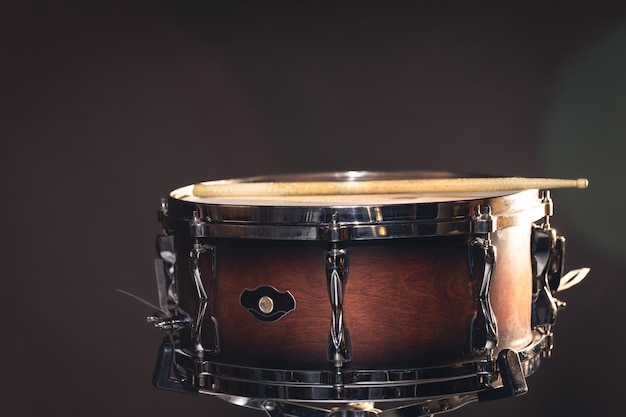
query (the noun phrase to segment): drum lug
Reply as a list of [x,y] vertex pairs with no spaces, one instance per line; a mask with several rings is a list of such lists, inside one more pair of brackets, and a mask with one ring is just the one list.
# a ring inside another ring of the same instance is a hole
[[202,332],[205,318],[209,305],[210,295],[206,290],[202,278],[200,264],[202,256],[209,251],[211,259],[211,275],[208,288],[210,289],[215,278],[216,262],[216,249],[214,245],[203,244],[196,239],[190,251],[189,267],[195,288],[198,301],[198,311],[196,320],[191,327],[192,338],[196,355],[200,358],[204,358],[204,352],[207,351],[212,354],[219,354],[220,348],[218,326],[216,318],[210,315],[210,318],[213,324],[213,346],[209,349],[205,349],[202,343]]
[[346,250],[335,248],[325,251],[327,283],[332,310],[331,323],[328,344],[328,359],[336,368],[340,368],[346,363],[351,361],[351,348],[350,344],[349,333],[343,322],[343,303],[345,288],[348,277],[348,255]]
[[[564,274],[565,237],[558,235],[556,230],[550,226],[550,217],[552,213],[552,202],[549,191],[545,191],[543,195],[543,201],[550,209],[546,215],[542,225],[533,225],[531,240],[531,255],[533,270],[533,280],[532,328],[544,330],[551,337],[551,327],[555,324],[557,313],[567,305],[555,297],[556,293],[573,286],[582,281],[589,272],[589,268],[582,268]],[[551,349],[547,349],[546,356],[550,355]]]
[[495,246],[491,245],[489,238],[476,237],[469,245],[469,259],[470,273],[472,276],[481,275],[481,280],[478,298],[479,304],[477,309],[477,313],[472,322],[470,338],[470,349],[473,351],[485,351],[490,355],[496,347],[498,343],[498,338],[497,321],[491,305],[490,296],[492,278],[496,263],[496,250]]
[[557,313],[565,304],[554,297],[560,283],[563,273],[564,262],[565,240],[563,236],[557,236],[556,230],[550,227],[548,221],[542,226],[534,226],[531,239],[531,252],[533,266],[534,282],[533,286],[532,323],[533,328],[551,326],[555,323]]

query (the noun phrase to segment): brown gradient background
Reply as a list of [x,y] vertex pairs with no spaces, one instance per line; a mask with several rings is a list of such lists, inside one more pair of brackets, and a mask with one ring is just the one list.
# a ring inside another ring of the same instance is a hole
[[[622,75],[574,78],[579,61],[611,70],[611,59],[623,59],[626,49],[615,49],[594,60],[596,48],[626,26],[626,13],[618,1],[561,2],[507,2],[508,6],[457,2],[380,2],[375,6],[360,2],[278,6],[170,0],[137,2],[4,2],[0,8],[0,134],[2,150],[2,311],[0,413],[11,416],[262,416],[259,411],[241,409],[205,395],[196,397],[156,390],[150,383],[161,333],[144,322],[151,310],[114,290],[120,288],[155,302],[153,263],[159,199],[175,187],[202,180],[263,174],[332,170],[438,169],[508,175],[590,177],[593,186],[586,191],[566,190],[555,193],[557,215],[553,223],[568,239],[567,268],[592,267],[590,278],[562,296],[570,305],[557,318],[555,355],[529,379],[530,392],[521,398],[468,406],[450,415],[485,416],[622,415],[624,287],[623,196],[624,115],[626,111]],[[605,82],[601,95],[583,101],[580,113],[569,113],[566,90],[575,92],[578,79]],[[594,130],[594,118],[609,100],[616,129]],[[571,148],[562,132],[583,136]]]

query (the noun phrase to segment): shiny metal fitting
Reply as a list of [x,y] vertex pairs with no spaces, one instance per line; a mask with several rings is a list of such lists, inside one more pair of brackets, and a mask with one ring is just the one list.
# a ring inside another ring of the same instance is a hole
[[191,321],[188,317],[171,318],[167,317],[155,316],[147,316],[147,322],[153,324],[157,328],[168,331],[175,330],[189,326]]
[[474,212],[471,225],[472,225],[472,232],[476,234],[487,234],[495,232],[497,229],[497,220],[496,216],[492,214],[492,210],[490,206],[486,205],[485,206],[477,205],[474,208]]

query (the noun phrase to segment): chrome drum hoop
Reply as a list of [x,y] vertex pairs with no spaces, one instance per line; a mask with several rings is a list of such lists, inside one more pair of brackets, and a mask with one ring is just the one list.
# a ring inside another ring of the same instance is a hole
[[[516,192],[469,196],[456,200],[444,195],[441,201],[413,202],[393,203],[393,199],[383,204],[347,205],[263,205],[219,203],[194,197],[191,185],[172,191],[168,200],[167,209],[163,216],[163,222],[167,229],[178,230],[195,237],[315,241],[328,241],[332,242],[442,236],[474,233],[476,209],[489,206],[494,221],[490,231],[526,223],[531,223],[551,214],[551,203],[541,197],[539,190],[533,189]],[[241,181],[257,181],[262,179],[255,178]],[[369,173],[373,178],[378,173]]]
[[[337,376],[333,370],[285,370],[252,368],[209,362],[205,373],[210,389],[202,388],[198,392],[212,395],[270,399],[283,401],[314,402],[398,401],[434,398],[443,398],[461,395],[477,395],[482,391],[498,387],[502,382],[493,362],[484,358],[476,358],[475,360],[448,365],[413,369],[373,370],[355,370],[345,369],[342,373],[342,385],[335,384]],[[549,337],[544,333],[535,330],[533,341],[525,348],[517,352],[524,375],[528,377],[539,367],[541,358],[549,349]],[[179,351],[178,355],[185,355]]]

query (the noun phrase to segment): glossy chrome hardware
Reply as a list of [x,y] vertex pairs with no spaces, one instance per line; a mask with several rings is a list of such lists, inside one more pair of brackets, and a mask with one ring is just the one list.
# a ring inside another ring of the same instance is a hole
[[[532,343],[518,352],[504,349],[493,362],[478,358],[464,362],[443,366],[412,369],[372,370],[343,369],[344,384],[341,391],[337,391],[334,381],[334,371],[330,369],[317,371],[264,369],[252,368],[209,362],[204,370],[210,377],[211,389],[199,388],[200,393],[212,395],[235,404],[283,414],[287,416],[355,416],[364,416],[359,412],[368,411],[379,417],[406,417],[418,415],[423,416],[449,411],[473,401],[486,401],[524,394],[526,388],[523,379],[535,372],[549,343],[546,333],[534,331]],[[193,359],[187,353],[177,350],[176,354],[180,364]],[[401,406],[380,407],[400,401]],[[485,373],[489,373],[489,385],[484,382]]]
[[469,260],[470,274],[475,277],[479,274],[480,284],[478,297],[479,303],[476,315],[473,320],[470,341],[470,348],[474,351],[485,351],[489,357],[498,344],[497,320],[491,304],[490,297],[491,286],[494,270],[496,266],[496,248],[491,244],[490,235],[495,228],[495,220],[491,214],[491,208],[477,206],[474,218],[474,229],[484,236],[477,236],[469,244]]
[[[328,207],[310,206],[288,206],[284,207],[218,204],[210,205],[196,204],[189,187],[174,191],[169,200],[169,207],[164,215],[164,222],[173,228],[183,229],[193,237],[236,238],[299,241],[312,241],[335,242],[439,236],[479,233],[530,222],[543,218],[551,211],[550,201],[538,199],[537,190],[526,190],[515,194],[485,196],[477,200],[373,205]],[[490,223],[474,215],[476,205],[491,207],[491,218]]]
[[209,317],[213,323],[213,345],[207,350],[202,343],[202,333],[204,321],[207,311],[209,299],[209,295],[205,289],[201,273],[200,263],[201,257],[209,251],[211,259],[211,275],[208,282],[209,284],[209,290],[215,278],[215,266],[216,262],[215,249],[214,245],[200,244],[197,238],[191,249],[189,260],[189,268],[196,291],[198,299],[198,312],[195,322],[191,328],[195,351],[199,358],[203,358],[205,350],[212,354],[216,354],[220,351],[218,327],[216,318],[212,316]]
[[[212,390],[208,394],[256,398],[271,398],[289,401],[318,401],[322,403],[365,401],[380,402],[424,400],[443,393],[453,395],[475,394],[480,391],[499,389],[502,385],[501,370],[499,365],[479,357],[465,361],[448,365],[406,369],[378,370],[361,370],[348,367],[343,369],[343,389],[338,396],[334,382],[335,369],[311,370],[289,370],[253,368],[214,362],[209,362],[206,370],[211,376]],[[519,357],[522,371],[526,377],[534,373],[547,347],[548,340],[545,333],[534,331],[531,343],[516,353]],[[179,357],[193,359],[189,354],[177,350]],[[490,372],[490,385],[484,384],[484,374]]]
[[262,296],[259,300],[258,304],[257,304],[260,311],[264,314],[268,314],[273,312],[274,310],[274,302],[272,298],[267,296]]
[[189,233],[191,237],[197,238],[208,237],[207,231],[208,231],[207,225],[210,223],[204,221],[197,210],[193,210],[192,217],[189,223]]
[[[152,324],[157,328],[168,331],[177,330],[189,326],[191,322],[190,316],[180,309],[178,305],[178,297],[176,291],[176,278],[175,274],[176,254],[174,247],[174,236],[165,234],[157,237],[157,249],[159,256],[155,261],[155,271],[159,301],[158,312],[151,316],[147,317],[147,321]],[[166,205],[162,205],[162,211],[166,213]]]
[[327,282],[332,311],[329,337],[328,352],[328,359],[336,368],[340,368],[346,363],[351,361],[351,350],[348,329],[344,326],[343,317],[343,303],[345,287],[348,277],[348,255],[344,249],[334,248],[325,252]]
[[[555,230],[544,224],[543,226],[535,226],[532,231],[531,244],[534,278],[532,312],[532,324],[534,328],[541,326],[550,326],[554,324],[559,307],[557,300],[554,295],[560,281],[562,270],[561,262],[562,262],[564,250],[564,239],[558,239]],[[559,265],[555,267],[554,262],[558,262]]]
[[174,236],[166,234],[157,237],[157,249],[159,258],[155,260],[155,269],[159,299],[161,310],[174,313],[178,307],[178,296],[176,290],[176,278],[175,274],[176,254],[174,246]]
[[511,349],[503,349],[499,354],[496,362],[499,373],[500,384],[498,387],[485,390],[478,393],[478,397],[479,401],[488,401],[518,396],[524,394],[529,390],[525,379],[526,375],[519,354]]
[[191,248],[189,262],[190,272],[194,283],[199,304],[196,320],[192,328],[192,332],[195,343],[195,348],[196,352],[200,352],[204,350],[201,340],[201,336],[202,326],[208,302],[208,297],[203,284],[200,268],[200,256],[207,251],[211,249],[209,245],[203,245],[197,242]]
[[218,322],[215,317],[211,315],[210,320],[212,321],[213,335],[213,345],[208,349],[203,345],[202,336],[205,318],[209,304],[209,298],[210,294],[206,291],[202,277],[200,264],[202,256],[209,251],[211,262],[211,275],[208,279],[208,288],[210,289],[215,278],[216,265],[215,246],[201,243],[199,237],[204,237],[204,229],[203,222],[196,211],[189,225],[192,236],[196,236],[189,255],[189,269],[196,291],[196,295],[198,299],[198,310],[196,319],[191,328],[191,336],[194,350],[196,356],[195,361],[196,371],[195,375],[196,379],[196,383],[200,388],[206,385],[207,374],[202,369],[208,363],[204,360],[206,352],[210,354],[217,354],[220,350]]
[[590,268],[581,268],[564,274],[565,237],[558,235],[556,230],[550,226],[550,217],[552,213],[552,203],[550,191],[543,191],[542,202],[549,209],[542,223],[533,225],[531,237],[531,255],[534,279],[533,284],[532,312],[531,321],[533,328],[543,331],[546,335],[550,346],[545,352],[545,356],[550,356],[552,349],[552,327],[555,322],[558,311],[564,307],[566,303],[556,298],[556,293],[568,289],[581,282],[590,273]]
[[[556,230],[550,224],[551,209],[543,220],[543,224],[533,225],[531,240],[531,255],[534,278],[533,286],[532,321],[533,328],[542,327],[548,331],[555,322],[558,310],[565,305],[554,297],[563,275],[564,265],[565,237],[558,235]],[[552,202],[549,190],[542,194],[542,201],[552,208]]]
[[490,206],[486,205],[485,206],[477,205],[474,207],[474,211],[471,224],[471,229],[473,233],[483,235],[495,232],[497,229],[497,219],[493,213],[492,215],[492,210]]
[[191,319],[188,317],[180,317],[176,318],[155,316],[147,316],[147,322],[154,324],[155,327],[160,329],[169,331],[173,330],[177,330],[181,328],[186,327],[191,323]]

